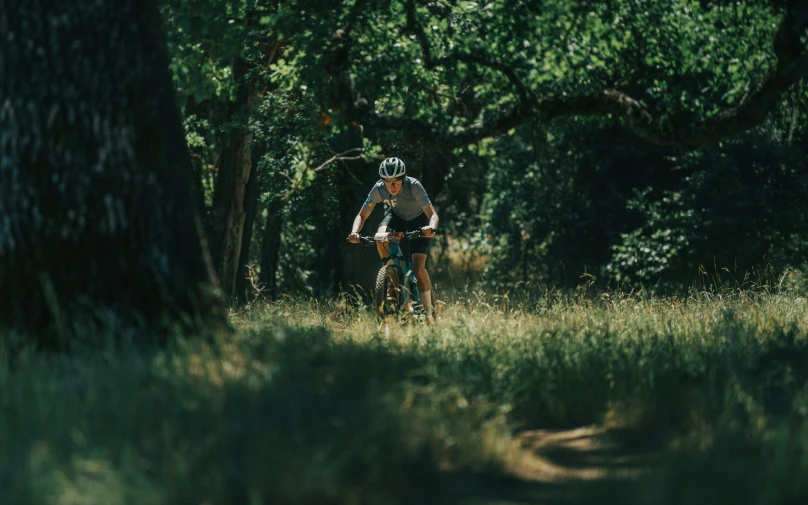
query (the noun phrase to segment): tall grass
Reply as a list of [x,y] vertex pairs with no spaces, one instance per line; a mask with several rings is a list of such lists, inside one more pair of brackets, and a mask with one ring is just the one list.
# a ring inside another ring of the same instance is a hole
[[739,293],[731,295],[642,300],[631,296],[578,297],[465,294],[444,301],[438,325],[402,324],[381,325],[369,312],[349,300],[276,302],[233,314],[237,335],[215,343],[181,339],[166,349],[147,351],[121,346],[63,356],[22,355],[0,364],[0,502],[18,504],[82,504],[445,503],[452,491],[451,478],[460,471],[480,475],[505,474],[519,457],[518,432],[530,428],[557,428],[598,423],[630,430],[660,442],[663,464],[653,473],[629,486],[598,487],[595,497],[612,496],[628,502],[682,503],[783,503],[808,495],[808,430],[803,421],[808,409],[808,302],[797,296]]

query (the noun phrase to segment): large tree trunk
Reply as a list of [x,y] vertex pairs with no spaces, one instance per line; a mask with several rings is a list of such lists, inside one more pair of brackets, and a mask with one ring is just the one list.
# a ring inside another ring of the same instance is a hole
[[87,0],[0,1],[0,258],[0,324],[31,334],[42,347],[65,348],[78,316],[102,308],[130,321],[142,321],[157,329],[184,319],[219,328],[226,321],[221,301],[211,288],[213,280],[192,198],[192,166],[173,92],[159,14],[154,1],[138,0],[99,2]]
[[[235,81],[238,87],[236,99],[232,106],[228,121],[240,121],[244,129],[233,133],[223,151],[222,160],[216,180],[212,207],[208,216],[208,227],[214,264],[220,279],[223,293],[229,299],[235,298],[238,283],[237,277],[243,269],[241,250],[248,210],[247,185],[251,178],[255,164],[252,160],[251,145],[254,135],[247,129],[267,88],[266,84],[249,79],[250,68],[247,61],[237,56],[233,66]],[[282,45],[277,41],[265,45],[261,64],[267,66],[275,61],[282,52]]]

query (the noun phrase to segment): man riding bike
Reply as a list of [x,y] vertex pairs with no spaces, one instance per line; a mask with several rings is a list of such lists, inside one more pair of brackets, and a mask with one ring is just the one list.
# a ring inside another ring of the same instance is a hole
[[[398,232],[407,232],[421,229],[424,238],[411,240],[413,271],[424,307],[427,320],[432,320],[431,282],[425,267],[429,249],[429,239],[434,235],[438,225],[439,219],[421,183],[415,178],[406,176],[406,168],[404,162],[394,156],[384,160],[379,167],[380,180],[374,185],[354,221],[348,240],[352,243],[360,243],[359,232],[375,206],[380,203],[385,203],[385,216],[377,230],[377,235],[387,233],[388,226]],[[391,263],[389,242],[377,241],[377,249],[384,265]]]

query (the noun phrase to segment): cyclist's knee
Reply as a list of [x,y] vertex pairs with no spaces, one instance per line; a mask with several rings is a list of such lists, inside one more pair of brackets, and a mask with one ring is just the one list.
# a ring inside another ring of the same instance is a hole
[[421,267],[413,267],[413,273],[417,280],[424,280],[428,279],[428,274],[424,266]]

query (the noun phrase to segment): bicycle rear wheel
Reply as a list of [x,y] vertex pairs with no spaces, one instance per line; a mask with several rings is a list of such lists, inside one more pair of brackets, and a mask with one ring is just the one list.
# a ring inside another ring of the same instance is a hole
[[394,266],[383,266],[379,271],[377,275],[374,293],[374,300],[377,313],[379,317],[384,318],[389,315],[397,315],[400,310],[400,286],[398,272]]

